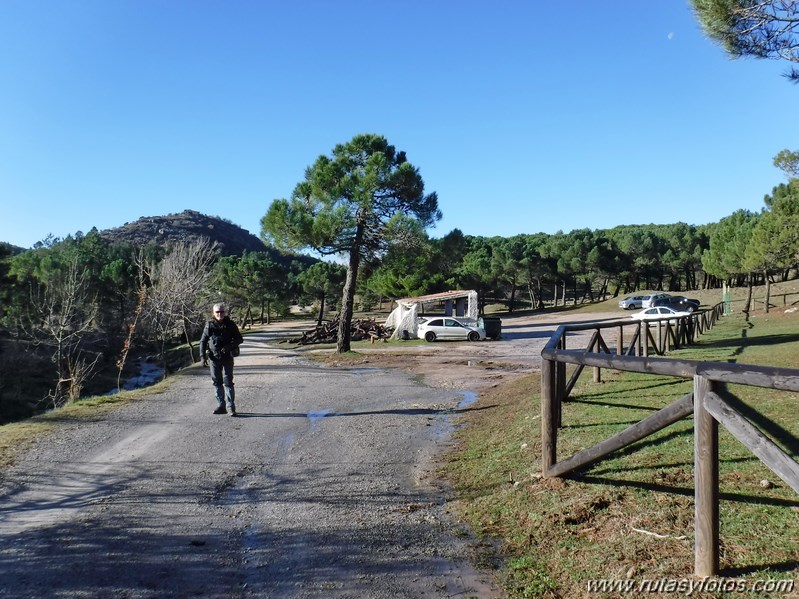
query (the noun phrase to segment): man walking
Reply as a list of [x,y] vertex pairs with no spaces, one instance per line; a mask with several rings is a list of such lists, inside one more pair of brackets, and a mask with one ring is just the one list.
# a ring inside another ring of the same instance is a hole
[[228,317],[225,304],[221,303],[213,305],[213,318],[207,321],[200,340],[200,354],[203,366],[208,366],[210,357],[210,368],[212,381],[215,388],[216,408],[213,414],[225,414],[229,412],[231,416],[236,416],[233,376],[234,356],[238,355],[239,345],[243,342],[243,338],[236,324]]

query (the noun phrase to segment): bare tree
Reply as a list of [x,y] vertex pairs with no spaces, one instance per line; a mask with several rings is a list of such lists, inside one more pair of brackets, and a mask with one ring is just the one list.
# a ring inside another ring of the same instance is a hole
[[172,246],[162,261],[147,268],[147,274],[152,286],[148,289],[145,311],[147,321],[160,346],[160,354],[166,368],[166,346],[169,341],[182,336],[187,341],[193,361],[192,330],[200,327],[204,317],[203,307],[208,297],[208,289],[214,277],[212,268],[218,249],[218,244],[212,243],[206,238],[199,240],[181,243]]
[[136,267],[137,265],[138,281],[136,294],[137,300],[136,305],[130,319],[127,324],[126,329],[127,334],[116,365],[118,370],[117,383],[117,392],[121,391],[121,381],[124,368],[129,354],[133,346],[139,320],[146,305],[148,294],[148,286],[145,277],[145,262],[143,249],[140,249],[135,259]]
[[87,272],[80,268],[78,257],[72,256],[66,259],[63,269],[55,268],[45,282],[37,285],[31,290],[31,309],[37,320],[33,326],[32,336],[40,342],[52,343],[55,349],[51,358],[56,367],[57,377],[55,388],[49,393],[54,405],[58,406],[78,397],[85,381],[91,375],[97,356],[90,367],[82,357],[81,343],[90,330],[97,315],[96,301],[90,296]]

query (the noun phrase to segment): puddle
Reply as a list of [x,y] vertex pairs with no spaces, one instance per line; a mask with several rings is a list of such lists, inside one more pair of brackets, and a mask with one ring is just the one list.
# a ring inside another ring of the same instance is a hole
[[306,415],[309,421],[310,430],[314,430],[319,427],[320,420],[334,413],[332,409],[324,409],[308,412]]
[[288,455],[293,444],[294,438],[294,433],[288,433],[279,441],[276,456],[276,463],[281,465],[286,463]]
[[476,392],[472,391],[461,391],[462,399],[458,403],[456,407],[459,408],[464,408],[469,406],[473,404],[478,400],[478,396]]
[[350,372],[357,375],[367,374],[377,372],[381,372],[383,369],[375,367],[366,367],[362,368],[358,368],[350,369]]

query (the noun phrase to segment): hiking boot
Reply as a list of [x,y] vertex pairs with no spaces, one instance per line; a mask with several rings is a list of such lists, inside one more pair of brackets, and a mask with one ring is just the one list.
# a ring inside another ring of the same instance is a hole
[[216,408],[213,412],[213,414],[219,415],[222,414],[226,414],[227,412],[224,406]]

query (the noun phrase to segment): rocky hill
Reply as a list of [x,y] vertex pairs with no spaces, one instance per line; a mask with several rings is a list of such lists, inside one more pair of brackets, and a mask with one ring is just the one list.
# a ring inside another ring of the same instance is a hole
[[116,228],[101,231],[100,235],[111,242],[127,243],[136,246],[152,244],[165,245],[176,242],[189,241],[205,237],[219,244],[223,255],[239,255],[245,251],[253,251],[275,253],[257,237],[241,227],[221,218],[208,216],[192,210],[186,210],[178,214],[144,217]]

